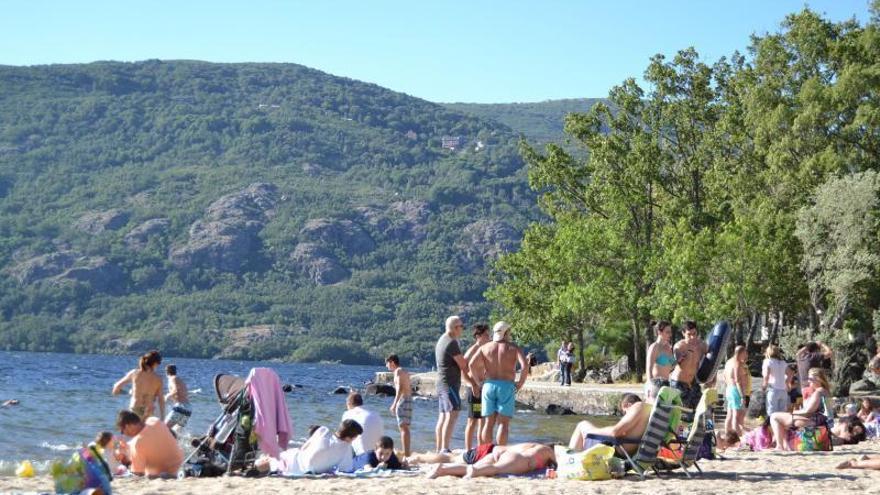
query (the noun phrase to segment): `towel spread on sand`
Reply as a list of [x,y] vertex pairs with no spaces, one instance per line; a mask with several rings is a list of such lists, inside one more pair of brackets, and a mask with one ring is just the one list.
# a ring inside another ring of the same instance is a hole
[[278,375],[272,370],[268,368],[252,368],[246,380],[248,393],[253,400],[255,408],[254,429],[259,439],[259,447],[261,451],[274,458],[278,457],[281,451],[285,450],[289,439],[293,432],[291,421]]

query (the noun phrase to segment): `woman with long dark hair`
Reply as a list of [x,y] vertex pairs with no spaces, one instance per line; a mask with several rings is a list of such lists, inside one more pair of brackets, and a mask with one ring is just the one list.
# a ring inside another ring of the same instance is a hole
[[159,404],[159,418],[165,418],[165,401],[163,393],[163,381],[156,372],[156,368],[161,364],[161,356],[157,350],[152,350],[139,358],[139,367],[132,370],[114,384],[112,391],[113,396],[119,394],[127,383],[132,383],[130,404],[129,409],[136,414],[143,420],[154,415],[154,406],[157,400]]

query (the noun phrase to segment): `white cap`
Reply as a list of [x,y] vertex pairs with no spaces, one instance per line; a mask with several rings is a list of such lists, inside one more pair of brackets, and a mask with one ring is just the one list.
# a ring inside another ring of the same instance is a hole
[[492,340],[496,342],[500,342],[504,340],[507,336],[511,327],[511,325],[503,321],[499,321],[494,325],[493,330],[493,335]]

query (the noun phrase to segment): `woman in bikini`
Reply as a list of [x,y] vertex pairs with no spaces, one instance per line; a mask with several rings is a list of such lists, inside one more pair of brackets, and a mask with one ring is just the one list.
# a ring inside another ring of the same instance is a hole
[[790,429],[811,426],[828,425],[828,418],[833,418],[833,411],[829,408],[830,396],[830,386],[824,371],[820,368],[811,368],[808,373],[808,382],[812,387],[813,391],[800,409],[796,410],[791,413],[785,412],[775,412],[769,417],[776,444],[776,450],[789,451],[788,434]]
[[487,455],[472,465],[465,464],[437,465],[429,472],[428,478],[436,478],[442,476],[454,476],[466,478],[479,477],[491,477],[503,474],[525,474],[535,471],[542,471],[548,467],[555,467],[556,463],[554,450],[552,446],[536,443],[522,443],[508,446],[495,446],[491,453]]
[[672,328],[670,323],[665,321],[652,322],[652,326],[657,337],[655,342],[648,348],[646,359],[647,380],[645,387],[648,400],[656,397],[660,388],[664,386],[669,386],[669,376],[676,362],[671,344],[672,334]]
[[132,370],[113,385],[112,395],[118,395],[129,381],[132,385],[129,409],[136,414],[143,420],[154,415],[154,405],[157,400],[159,404],[159,418],[165,418],[165,399],[163,393],[163,381],[155,371],[161,362],[161,357],[158,351],[154,350],[142,356],[139,361],[139,369]]

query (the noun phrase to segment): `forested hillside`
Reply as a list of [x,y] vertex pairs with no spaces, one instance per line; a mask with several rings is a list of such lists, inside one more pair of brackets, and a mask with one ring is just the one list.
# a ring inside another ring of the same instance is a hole
[[531,143],[542,145],[549,143],[560,142],[567,138],[563,129],[565,117],[571,113],[587,113],[596,103],[609,101],[605,99],[584,99],[563,99],[529,103],[482,104],[474,103],[456,103],[444,104],[447,108],[505,124],[516,132],[521,134]]
[[406,357],[428,357],[446,315],[461,313],[470,321],[489,316],[484,297],[489,261],[518,244],[523,228],[539,215],[517,147],[517,135],[506,126],[378,87],[290,64],[211,64],[190,60],[0,68],[0,303],[0,348],[61,351],[132,352],[155,346],[172,355],[368,362],[394,350]]

